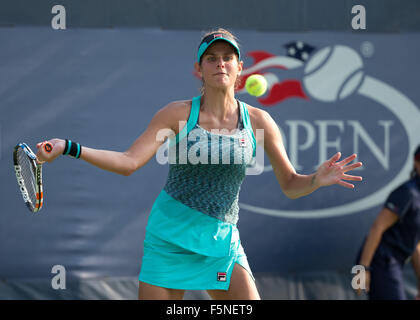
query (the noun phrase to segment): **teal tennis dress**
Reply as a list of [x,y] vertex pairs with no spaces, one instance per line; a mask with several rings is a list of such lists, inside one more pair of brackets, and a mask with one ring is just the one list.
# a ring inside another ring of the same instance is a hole
[[252,129],[247,108],[243,102],[238,101],[240,115],[237,129],[233,132],[211,132],[204,129],[198,124],[201,96],[192,99],[192,106],[187,123],[177,136],[170,139],[168,147],[169,172],[166,184],[154,203],[147,223],[142,262],[139,281],[166,288],[189,290],[210,290],[215,289],[228,290],[235,262],[244,267],[254,279],[241,243],[237,226],[239,208],[238,199],[241,184],[246,175],[246,167],[250,166],[255,156],[256,142]]

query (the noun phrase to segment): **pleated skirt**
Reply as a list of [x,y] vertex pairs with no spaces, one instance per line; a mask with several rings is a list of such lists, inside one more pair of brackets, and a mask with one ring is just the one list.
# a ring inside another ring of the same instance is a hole
[[246,255],[239,239],[231,243],[229,255],[222,257],[216,257],[208,256],[191,251],[164,240],[147,231],[144,243],[144,252],[139,279],[140,281],[157,286],[167,288],[189,290],[228,290],[232,273],[235,263],[237,263],[247,270],[251,277],[255,280],[250,269]]

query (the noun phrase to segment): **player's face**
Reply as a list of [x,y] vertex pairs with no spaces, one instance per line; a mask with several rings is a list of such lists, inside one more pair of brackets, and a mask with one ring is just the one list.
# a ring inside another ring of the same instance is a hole
[[202,76],[205,86],[210,86],[218,88],[227,88],[234,87],[236,79],[242,69],[242,62],[238,62],[238,58],[233,47],[225,41],[216,41],[208,48],[202,58],[201,66],[197,64],[199,74]]

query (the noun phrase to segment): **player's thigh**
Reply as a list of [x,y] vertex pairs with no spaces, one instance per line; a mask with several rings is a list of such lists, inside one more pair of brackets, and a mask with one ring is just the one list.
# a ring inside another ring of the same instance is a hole
[[207,291],[211,298],[219,300],[261,300],[256,286],[254,281],[250,275],[243,267],[236,263],[233,269],[229,288],[227,291],[223,290],[207,290]]
[[185,292],[185,290],[170,289],[152,285],[141,281],[139,281],[139,285],[138,298],[140,300],[182,300]]

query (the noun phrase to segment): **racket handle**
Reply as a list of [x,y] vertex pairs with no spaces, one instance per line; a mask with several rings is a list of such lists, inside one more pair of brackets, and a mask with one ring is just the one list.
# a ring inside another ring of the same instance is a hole
[[47,142],[43,145],[44,150],[48,153],[50,153],[52,151],[53,147],[51,143]]

